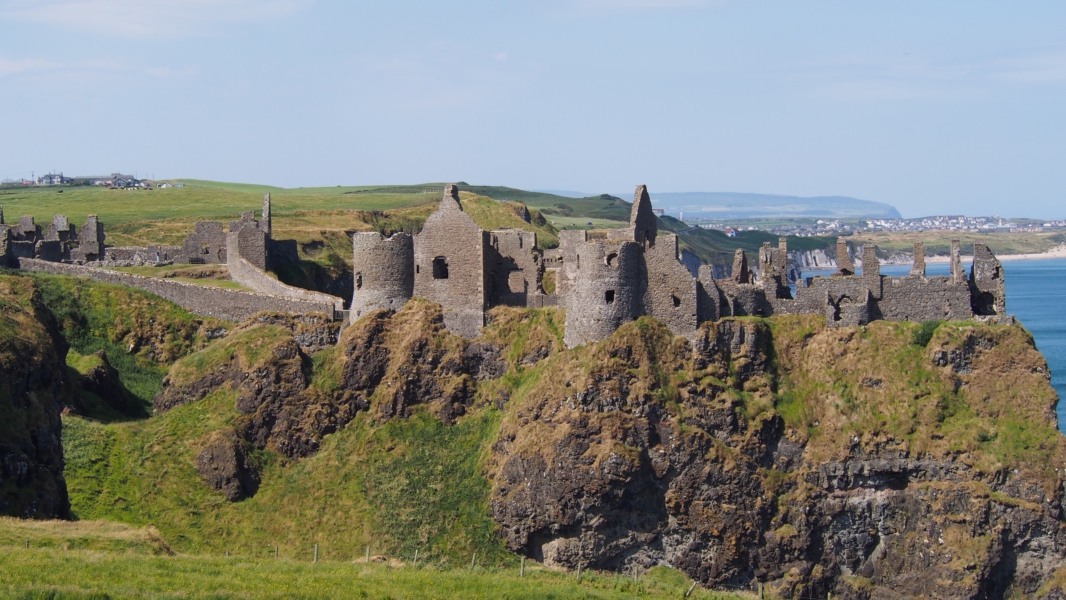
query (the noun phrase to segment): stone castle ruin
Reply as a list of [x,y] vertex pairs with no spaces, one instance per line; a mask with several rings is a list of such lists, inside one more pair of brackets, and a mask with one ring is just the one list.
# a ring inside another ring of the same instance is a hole
[[[486,310],[499,305],[531,307],[558,306],[566,309],[564,340],[569,348],[605,339],[624,323],[649,315],[663,322],[677,335],[693,338],[700,323],[728,316],[768,316],[786,314],[823,314],[830,326],[860,326],[875,320],[910,321],[976,319],[1014,322],[1005,312],[1005,291],[1002,265],[984,244],[975,243],[973,267],[969,276],[963,271],[959,243],[953,243],[950,277],[926,277],[922,244],[915,244],[915,265],[907,277],[882,277],[874,245],[865,247],[859,275],[842,241],[837,246],[838,272],[830,277],[813,277],[800,282],[794,293],[789,284],[790,258],[783,238],[776,249],[767,243],[759,250],[757,279],[743,250],[736,251],[731,277],[715,280],[711,265],[701,266],[695,278],[679,259],[677,235],[659,232],[646,186],[636,187],[629,228],[601,231],[562,230],[558,249],[538,250],[536,233],[516,230],[484,231],[463,211],[456,186],[448,185],[439,208],[417,235],[399,233],[387,238],[375,232],[354,234],[353,245],[355,287],[349,316],[353,321],[374,310],[397,310],[415,295],[442,304],[445,326],[453,333],[473,339],[484,325]],[[546,273],[554,271],[555,293],[545,292]]]
[[[745,251],[737,249],[730,276],[716,279],[712,265],[700,265],[695,276],[680,259],[677,235],[659,232],[646,186],[637,186],[628,228],[595,231],[562,230],[557,249],[539,250],[536,233],[515,229],[485,231],[463,210],[457,186],[448,185],[440,205],[417,234],[398,233],[386,238],[374,231],[353,234],[354,289],[349,312],[352,321],[374,310],[397,310],[415,296],[441,304],[447,330],[470,339],[478,336],[489,309],[499,306],[538,308],[558,305],[566,310],[564,340],[569,348],[605,339],[623,324],[643,316],[655,317],[679,335],[693,339],[700,323],[730,316],[823,315],[830,326],[861,326],[875,320],[909,321],[977,319],[1008,323],[1002,265],[983,243],[975,243],[972,271],[965,273],[958,241],[952,243],[950,276],[926,276],[923,245],[915,244],[913,269],[904,277],[881,276],[876,246],[865,246],[858,270],[843,241],[837,242],[835,275],[802,279],[793,291],[788,274],[796,272],[783,237],[776,248],[767,242],[758,252],[758,263],[750,266]],[[104,227],[93,214],[80,229],[58,214],[44,231],[31,217],[21,217],[17,226],[4,224],[0,206],[0,265],[77,274],[147,289],[196,312],[240,320],[257,309],[290,312],[324,312],[332,318],[343,315],[343,299],[287,285],[266,273],[275,263],[296,258],[292,244],[272,240],[270,194],[265,195],[261,220],[248,211],[225,230],[221,222],[198,222],[181,246],[104,247]],[[252,290],[223,300],[216,289],[107,271],[97,266],[155,263],[226,264],[232,279]]]

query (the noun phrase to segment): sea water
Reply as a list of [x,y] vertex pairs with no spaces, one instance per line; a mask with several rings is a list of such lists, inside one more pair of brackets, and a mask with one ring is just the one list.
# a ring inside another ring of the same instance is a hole
[[[1061,399],[1066,391],[1066,259],[1002,260],[1006,281],[1006,307],[1033,336],[1038,348],[1047,360],[1052,376],[1051,383]],[[882,265],[881,274],[888,276],[900,276],[909,273],[910,265]],[[951,269],[947,263],[929,263],[927,267],[927,276],[948,275]],[[1057,408],[1060,430],[1066,433],[1066,404],[1060,401]],[[833,272],[813,271],[802,276],[824,276]],[[970,266],[967,262],[965,266],[968,274]]]

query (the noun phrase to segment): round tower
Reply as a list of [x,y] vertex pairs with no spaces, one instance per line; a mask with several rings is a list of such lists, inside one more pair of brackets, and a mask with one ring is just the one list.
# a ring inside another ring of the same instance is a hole
[[405,233],[397,233],[387,239],[376,232],[358,232],[353,237],[354,289],[349,319],[353,322],[364,315],[375,310],[400,310],[413,295],[414,281],[414,256],[412,235]]
[[566,311],[566,322],[564,340],[567,346],[572,347],[598,341],[610,336],[619,326],[640,316],[643,293],[641,286],[641,246],[633,242],[609,242],[591,241],[576,245],[573,264],[567,266],[572,269],[573,279],[564,300]]

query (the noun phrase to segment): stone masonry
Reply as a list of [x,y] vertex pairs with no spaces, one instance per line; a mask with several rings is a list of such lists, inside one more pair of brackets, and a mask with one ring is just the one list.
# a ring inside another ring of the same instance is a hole
[[[428,218],[422,232],[410,237],[402,233],[386,239],[375,233],[357,233],[353,241],[356,285],[350,316],[354,320],[375,309],[396,310],[414,295],[442,304],[445,324],[451,332],[470,338],[478,336],[488,309],[498,305],[537,307],[557,305],[566,309],[564,340],[569,348],[603,339],[620,326],[641,316],[654,316],[679,335],[694,338],[699,323],[727,316],[770,316],[776,314],[823,314],[830,326],[860,326],[875,320],[981,319],[1012,323],[1006,312],[1002,266],[985,246],[976,244],[973,268],[968,278],[963,271],[958,241],[952,244],[952,276],[926,277],[923,246],[915,245],[915,266],[906,277],[881,276],[876,246],[863,248],[861,269],[857,269],[843,240],[837,244],[838,272],[831,277],[816,277],[800,282],[794,294],[787,283],[793,269],[784,238],[774,247],[767,243],[759,250],[759,274],[754,276],[743,249],[736,252],[731,277],[715,280],[711,266],[700,266],[695,278],[679,259],[677,236],[659,233],[646,186],[636,187],[629,228],[604,231],[560,231],[558,250],[538,251],[534,233],[513,230],[484,231],[463,211],[456,186],[447,186],[439,209]],[[554,272],[555,293],[544,292],[545,272]]]

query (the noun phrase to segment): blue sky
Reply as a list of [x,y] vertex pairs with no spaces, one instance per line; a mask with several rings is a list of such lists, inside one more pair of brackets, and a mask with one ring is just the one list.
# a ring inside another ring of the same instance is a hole
[[727,191],[805,195],[847,195],[894,204],[906,216],[947,213],[1066,218],[1066,2],[855,2],[652,0],[546,0],[539,2],[334,2],[307,0],[0,0],[0,177],[25,177],[55,168],[70,174],[122,172],[299,186],[465,181],[527,188],[619,193],[645,182],[654,192]]

